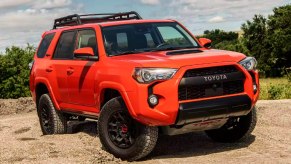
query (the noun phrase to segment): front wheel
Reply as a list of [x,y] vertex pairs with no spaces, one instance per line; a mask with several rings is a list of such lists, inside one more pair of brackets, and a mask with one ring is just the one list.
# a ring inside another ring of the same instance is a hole
[[246,138],[250,136],[251,133],[254,129],[256,125],[257,121],[256,109],[255,107],[245,116],[238,117],[232,118],[230,118],[225,125],[218,129],[210,130],[206,131],[206,134],[213,140],[219,142],[235,142]]
[[143,125],[131,118],[121,97],[117,97],[112,99],[105,104],[101,111],[98,122],[98,131],[100,140],[104,148],[110,153],[119,158],[130,161],[137,160],[146,156],[152,151],[156,144],[158,136],[158,128]]

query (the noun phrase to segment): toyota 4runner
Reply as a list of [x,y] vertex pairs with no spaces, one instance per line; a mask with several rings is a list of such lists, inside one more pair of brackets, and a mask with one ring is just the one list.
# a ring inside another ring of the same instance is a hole
[[196,39],[183,25],[173,20],[143,20],[137,12],[124,12],[126,13],[106,14],[72,15],[56,19],[52,30],[45,31],[31,66],[30,83],[31,92],[36,105],[42,131],[44,135],[67,133],[67,120],[76,119],[83,120],[87,118],[98,119],[98,132],[101,143],[106,150],[119,158],[131,161],[139,159],[149,154],[155,146],[159,134],[175,135],[197,131],[205,131],[210,138],[219,142],[234,142],[248,137],[256,125],[256,110],[255,106],[259,93],[259,83],[255,57],[247,57],[241,53],[211,49],[211,40],[204,38]]

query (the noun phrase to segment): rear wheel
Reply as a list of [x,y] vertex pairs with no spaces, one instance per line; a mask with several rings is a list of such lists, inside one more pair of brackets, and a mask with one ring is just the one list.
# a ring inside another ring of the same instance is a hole
[[206,134],[213,140],[219,142],[235,142],[246,138],[250,136],[256,125],[257,121],[256,109],[255,107],[245,116],[238,117],[232,118],[230,118],[225,125],[218,129],[210,130],[206,131]]
[[44,94],[40,97],[37,109],[38,114],[41,128],[44,135],[59,134],[63,134],[67,132],[67,118],[61,113],[55,109],[50,97],[48,94]]
[[131,161],[139,159],[146,156],[152,151],[156,144],[158,136],[158,128],[143,125],[132,119],[126,108],[124,103],[121,97],[117,97],[112,99],[105,104],[100,114],[98,123],[98,127],[99,137],[102,144],[105,149],[116,157]]

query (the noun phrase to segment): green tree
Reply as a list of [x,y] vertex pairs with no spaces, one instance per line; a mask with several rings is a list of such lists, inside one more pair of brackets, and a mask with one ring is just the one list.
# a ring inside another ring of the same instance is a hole
[[251,55],[255,56],[257,58],[259,65],[258,65],[260,70],[264,75],[268,77],[281,76],[286,73],[285,68],[290,68],[291,66],[291,5],[286,5],[273,9],[274,14],[270,15],[267,19],[260,15],[255,15],[252,21],[248,21],[242,25],[242,29],[244,33],[245,44]]
[[274,13],[267,18],[261,15],[256,15],[241,26],[243,33],[243,37],[238,38],[238,34],[231,32],[225,32],[218,29],[209,31],[209,30],[204,31],[204,35],[199,37],[205,37],[211,39],[213,48],[235,51],[243,53],[247,55],[254,56],[258,61],[258,67],[262,75],[268,77],[272,77],[281,76],[290,72],[291,64],[291,4],[289,4],[284,6],[278,7],[273,10]]
[[204,35],[200,36],[200,38],[203,37],[207,38],[211,40],[212,40],[212,47],[216,48],[216,44],[220,43],[224,41],[234,41],[238,39],[238,33],[232,32],[226,32],[222,30],[218,29],[216,29],[214,30],[209,31],[209,30],[204,31]]
[[219,43],[218,42],[215,46],[215,48],[225,50],[233,51],[242,53],[249,56],[250,54],[250,52],[245,45],[244,38],[238,38],[240,39],[229,41],[223,41]]
[[275,74],[276,75],[279,73],[285,72],[284,69],[286,68],[290,68],[291,66],[291,5],[287,5],[282,7],[274,8],[274,11],[273,9],[274,14],[269,16],[268,25],[268,36],[267,38],[269,42],[270,48],[271,46],[270,52],[270,56],[273,60],[273,67],[277,68]]
[[29,71],[28,65],[32,60],[34,52],[35,52],[35,48],[29,45],[28,44],[26,48],[21,48],[13,46],[10,48],[6,48],[6,50],[5,54],[1,55],[0,56],[0,98],[16,98],[28,96],[30,95],[29,88],[29,75],[30,69]]
[[242,28],[243,32],[244,43],[246,47],[249,51],[251,56],[254,56],[258,61],[258,66],[261,72],[262,72],[267,76],[269,76],[272,70],[271,66],[275,59],[274,58],[270,58],[270,48],[269,43],[267,39],[267,19],[261,15],[255,15],[252,21],[248,21],[242,25],[241,30]]

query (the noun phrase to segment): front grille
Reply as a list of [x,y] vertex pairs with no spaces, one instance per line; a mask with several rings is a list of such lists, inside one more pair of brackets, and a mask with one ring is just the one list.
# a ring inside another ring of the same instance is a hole
[[241,80],[237,80],[239,81],[232,81],[223,83],[223,95],[233,94],[238,93],[240,93],[244,91],[244,82]]
[[[178,96],[180,101],[183,100],[187,100],[210,97],[226,95],[240,93],[244,91],[244,82],[245,78],[243,74],[234,66],[219,66],[221,67],[216,67],[204,68],[188,70],[184,73],[183,80],[188,79],[193,79],[197,80],[192,83],[182,84],[182,80],[181,82],[179,88],[179,94]],[[228,75],[228,79],[221,80],[205,81],[204,78],[206,76],[210,76],[212,75]],[[235,74],[237,75],[238,74],[242,76],[231,76]]]
[[204,76],[208,75],[223,74],[236,72],[238,71],[236,67],[232,66],[219,66],[221,67],[217,67],[203,68],[187,70],[183,77],[184,78],[191,77]]

